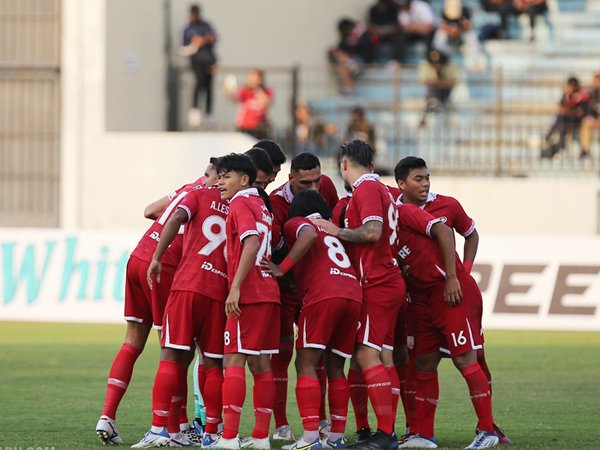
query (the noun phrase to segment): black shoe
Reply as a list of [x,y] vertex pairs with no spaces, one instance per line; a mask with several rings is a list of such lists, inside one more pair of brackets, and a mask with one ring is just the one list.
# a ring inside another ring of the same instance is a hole
[[355,443],[357,444],[362,443],[371,437],[372,433],[370,428],[364,427],[363,427],[355,433]]
[[399,445],[399,440],[397,435],[396,434],[395,430],[393,430],[390,436],[390,448],[393,450],[398,449]]
[[355,444],[349,447],[351,448],[360,449],[392,449],[392,435],[385,433],[381,430],[377,430],[377,432],[372,435],[366,440],[360,443]]

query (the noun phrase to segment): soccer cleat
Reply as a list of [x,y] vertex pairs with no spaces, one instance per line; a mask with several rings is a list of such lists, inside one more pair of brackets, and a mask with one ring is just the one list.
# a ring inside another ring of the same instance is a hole
[[355,433],[355,440],[356,444],[362,443],[362,442],[366,441],[370,437],[372,433],[370,428],[363,427]]
[[325,419],[319,421],[319,435],[321,440],[326,440],[331,432],[331,424],[329,420]]
[[392,439],[391,434],[387,434],[380,430],[378,430],[363,442],[352,445],[350,448],[365,449],[390,449],[392,444]]
[[245,437],[239,438],[240,444],[240,448],[248,448],[264,450],[270,450],[271,448],[270,441],[268,437],[260,439],[252,437]]
[[340,437],[340,438],[334,441],[327,439],[322,443],[322,447],[324,448],[339,449],[343,449],[348,447],[345,437]]
[[99,420],[96,427],[96,433],[98,437],[104,445],[119,445],[123,444],[122,438],[120,436],[116,428],[114,421],[106,416],[102,415]]
[[393,430],[390,436],[390,449],[394,450],[399,448],[399,441],[397,436],[395,430]]
[[465,447],[465,450],[470,449],[474,449],[487,448],[496,446],[499,442],[499,438],[495,434],[491,434],[485,431],[480,431],[477,435],[473,441],[469,446]]
[[272,436],[272,440],[294,441],[296,440],[293,434],[289,424],[287,424],[276,428]]
[[234,438],[230,439],[223,438],[220,434],[212,447],[212,448],[221,449],[241,449],[239,435]]
[[169,445],[171,439],[167,430],[163,427],[160,433],[155,433],[150,430],[146,433],[142,439],[136,444],[132,445],[131,448],[141,448],[164,447]]
[[511,440],[504,432],[499,426],[494,423],[494,431],[497,436],[498,436],[500,445],[512,445],[512,441]]
[[310,443],[305,441],[303,437],[301,437],[294,443],[290,445],[282,446],[282,450],[319,450],[323,448],[320,439],[318,438],[313,442]]
[[188,441],[189,440],[192,446],[201,446],[202,440],[202,436],[200,435],[195,427],[190,427],[189,429],[182,431],[182,433],[185,437]]
[[193,444],[187,437],[185,433],[186,432],[180,432],[173,435],[171,435],[171,439],[168,446],[171,447],[188,447],[193,446]]
[[407,438],[404,442],[399,445],[399,448],[438,448],[436,443],[435,438],[426,438],[417,434],[413,434]]
[[202,439],[202,447],[205,448],[210,448],[214,447],[217,442],[219,438],[219,435],[217,434],[204,433]]

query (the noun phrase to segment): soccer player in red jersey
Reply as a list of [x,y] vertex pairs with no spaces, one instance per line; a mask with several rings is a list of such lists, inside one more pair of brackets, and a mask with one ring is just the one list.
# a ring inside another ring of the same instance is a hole
[[[399,161],[395,168],[395,177],[398,183],[403,182],[405,193],[399,197],[398,202],[417,205],[435,217],[441,217],[445,224],[464,237],[465,241],[463,249],[463,266],[470,274],[477,251],[479,239],[474,220],[467,215],[459,201],[451,197],[430,192],[430,174],[425,161],[421,158],[409,156]],[[491,391],[492,376],[486,361],[484,348],[477,349],[477,359],[489,382]],[[494,429],[500,440],[500,444],[511,444],[511,440],[507,437],[501,428],[494,424]]]
[[[289,209],[294,196],[301,191],[311,189],[320,192],[325,199],[330,208],[334,207],[338,200],[336,189],[331,179],[322,173],[319,158],[310,153],[301,153],[292,160],[288,182],[273,191],[270,196],[274,216],[273,229],[273,246],[276,250],[273,258],[275,262],[281,262],[287,251],[284,246],[282,235],[283,227],[288,218]],[[288,367],[293,356],[294,324],[297,320],[300,309],[301,300],[294,283],[290,276],[278,279],[281,295],[281,341],[279,354],[274,355],[271,362],[276,384],[276,396],[274,412],[276,430],[273,434],[273,440],[294,440],[286,414],[288,383]],[[324,369],[321,365],[318,372],[324,398],[326,391],[326,378]],[[324,403],[320,413],[322,427],[327,427]]]
[[148,271],[148,283],[154,288],[158,288],[162,282],[162,261],[166,252],[182,225],[186,226],[184,237],[182,258],[173,280],[164,316],[160,361],[154,384],[152,403],[153,416],[151,429],[135,447],[140,448],[167,443],[178,445],[191,444],[180,432],[177,414],[180,402],[187,401],[186,383],[189,354],[195,340],[203,354],[206,379],[204,389],[207,418],[206,433],[216,434],[221,417],[221,387],[222,383],[223,335],[226,320],[224,305],[227,293],[227,266],[224,255],[225,243],[225,228],[228,206],[220,197],[220,192],[215,187],[192,190],[180,203],[165,225]]
[[224,335],[225,353],[225,377],[223,385],[223,405],[225,416],[223,433],[214,443],[204,446],[214,446],[220,448],[239,448],[239,424],[246,393],[245,366],[247,362],[255,380],[253,389],[255,424],[252,436],[254,448],[270,448],[268,433],[275,393],[273,374],[270,367],[270,355],[277,353],[279,341],[279,291],[276,281],[260,264],[261,260],[270,258],[272,216],[252,185],[256,176],[256,169],[248,155],[230,154],[219,159],[217,166],[221,198],[229,201],[229,214],[226,225],[229,293],[225,305],[228,316]]
[[327,234],[310,222],[309,218],[330,218],[330,209],[318,191],[304,190],[295,195],[290,208],[289,219],[284,226],[284,237],[289,253],[279,266],[272,263],[267,263],[276,276],[280,277],[293,267],[299,293],[302,298],[302,308],[300,313],[298,338],[296,342],[297,355],[296,364],[298,375],[296,390],[296,398],[303,423],[304,435],[293,445],[291,449],[304,450],[322,448],[319,433],[319,412],[321,401],[321,389],[317,374],[317,367],[326,349],[328,350],[326,365],[329,382],[329,399],[331,427],[324,446],[330,448],[345,448],[347,443],[344,436],[349,396],[349,386],[343,371],[345,359],[351,357],[354,348],[362,294],[356,273],[339,239]]
[[389,448],[397,443],[393,430],[395,414],[392,405],[392,387],[399,390],[399,381],[395,372],[390,350],[387,358],[381,356],[384,345],[393,345],[393,333],[397,315],[406,302],[404,281],[392,255],[391,243],[395,242],[397,211],[392,195],[373,172],[373,149],[363,141],[355,140],[342,146],[340,155],[340,171],[343,179],[354,189],[345,216],[346,228],[341,228],[324,219],[313,219],[315,223],[332,235],[347,243],[346,247],[351,261],[358,273],[363,292],[360,326],[357,337],[357,344],[354,356],[361,369],[378,422],[378,431],[361,443],[361,448]]
[[[415,205],[401,203],[398,210],[398,237],[395,249],[404,272],[411,299],[410,308],[417,312],[410,316],[416,320],[414,335],[416,362],[416,420],[410,424],[412,435],[401,444],[399,448],[437,448],[434,435],[434,417],[439,394],[437,367],[441,359],[440,348],[447,348],[454,363],[463,376],[469,388],[471,400],[479,420],[477,427],[479,433],[468,448],[484,448],[498,444],[498,438],[494,431],[491,395],[486,377],[477,360],[477,349],[482,346],[481,323],[481,294],[474,280],[464,268],[454,249],[454,238],[452,230],[443,223],[443,218],[436,218]],[[406,192],[406,184],[402,179],[399,186]]]
[[147,206],[144,212],[145,216],[155,220],[151,227],[146,231],[131,255],[127,265],[125,296],[125,318],[127,322],[126,337],[110,368],[103,411],[96,427],[97,435],[104,444],[121,444],[122,440],[115,426],[117,408],[128,387],[136,360],[143,350],[152,326],[159,330],[159,338],[162,325],[163,313],[167,300],[174,274],[181,258],[182,246],[182,234],[177,235],[173,243],[165,253],[163,281],[152,293],[146,281],[146,273],[165,223],[177,206],[193,188],[207,182],[216,183],[216,170],[211,161],[205,173],[204,180],[200,179],[181,188]]

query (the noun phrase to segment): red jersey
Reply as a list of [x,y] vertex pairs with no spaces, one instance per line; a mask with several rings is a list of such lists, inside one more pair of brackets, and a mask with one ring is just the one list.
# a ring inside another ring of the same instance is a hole
[[185,211],[188,217],[183,238],[183,251],[182,258],[173,281],[171,290],[188,291],[198,293],[204,296],[224,303],[228,294],[227,277],[227,265],[224,254],[226,235],[226,221],[229,208],[225,201],[221,200],[219,189],[214,188],[193,189],[181,202],[177,207]]
[[402,194],[402,190],[400,188],[392,186],[386,185],[386,186],[392,195],[393,198],[396,203],[399,198],[400,198]]
[[[431,227],[438,222],[443,222],[442,218],[436,218],[416,205],[408,204],[400,204],[398,208],[398,238],[393,248],[394,253],[397,257],[402,269],[409,288],[416,289],[424,289],[445,281],[445,262],[437,241],[431,237]],[[456,271],[462,270],[462,265],[455,251]]]
[[361,285],[378,285],[398,276],[398,269],[391,251],[391,246],[396,240],[397,207],[387,187],[379,181],[379,176],[375,174],[364,174],[353,185],[354,190],[346,212],[345,221],[345,228],[354,229],[360,227],[369,221],[377,221],[382,223],[382,235],[377,242],[364,244],[348,243],[347,249],[351,260],[360,277]]
[[[134,250],[131,254],[143,261],[150,263],[159,241],[164,225],[175,210],[177,206],[192,189],[201,186],[201,178],[193,183],[185,185],[168,195],[170,202],[164,210],[159,218],[158,217],[143,236]],[[162,257],[161,262],[165,269],[174,273],[180,261],[182,253],[183,231],[183,226],[177,235]]]
[[[475,229],[475,221],[467,215],[462,206],[455,198],[441,195],[430,192],[425,204],[422,208],[436,218],[441,218],[447,226],[451,227],[464,237],[468,237]],[[402,197],[399,197],[399,202],[402,202]]]
[[291,249],[296,241],[298,234],[303,227],[309,227],[317,232],[318,238],[308,251],[294,267],[294,273],[300,295],[303,299],[304,307],[330,298],[340,298],[362,302],[362,292],[357,276],[343,245],[339,239],[326,233],[321,229],[312,224],[307,218],[295,217],[286,222],[284,226],[284,236],[287,247]]
[[332,211],[332,216],[331,220],[335,225],[340,227],[344,227],[344,221],[346,210],[351,198],[352,194],[348,194],[340,199],[335,206]]
[[[284,223],[288,220],[289,209],[294,196],[289,181],[273,191],[270,195],[271,204],[273,211],[274,218],[273,227],[273,245],[275,249],[279,249],[283,244],[283,239],[282,235]],[[328,205],[333,210],[338,202],[338,198],[336,189],[331,179],[322,173],[319,192],[323,197]]]
[[246,304],[270,302],[279,303],[279,288],[274,278],[259,265],[263,258],[269,258],[271,253],[271,237],[272,217],[266,206],[259,196],[256,188],[250,188],[238,192],[229,202],[229,213],[226,224],[229,287],[232,282],[237,271],[243,248],[243,241],[247,236],[255,235],[259,238],[260,246],[256,259],[255,264],[250,270],[240,288],[240,297],[239,304]]

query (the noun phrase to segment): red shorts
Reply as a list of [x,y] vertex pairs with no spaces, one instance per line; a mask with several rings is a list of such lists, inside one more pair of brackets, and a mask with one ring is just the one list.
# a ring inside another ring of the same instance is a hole
[[438,352],[448,353],[452,356],[458,356],[473,350],[482,349],[483,339],[481,324],[481,317],[479,311],[482,303],[481,294],[474,280],[468,275],[458,275],[463,295],[461,303],[453,307],[448,306],[444,299],[444,293],[445,283],[440,283],[429,291],[429,296],[427,304],[422,304],[417,305],[418,323],[415,334],[415,344],[417,356]]
[[294,337],[294,324],[299,322],[298,321],[301,305],[301,301],[297,296],[297,294],[287,293],[281,292],[280,323],[280,335],[281,339]]
[[394,333],[396,323],[396,319],[400,310],[406,302],[406,289],[404,281],[400,274],[397,277],[385,283],[365,288],[363,285],[363,298],[359,328],[356,342],[373,348],[381,351],[384,346],[389,349],[393,349]]
[[188,291],[172,291],[165,309],[164,324],[160,346],[182,350],[190,350],[195,340],[204,355],[211,358],[223,358],[224,350],[223,334],[226,321],[225,307],[223,303],[209,298],[197,293]]
[[280,337],[280,305],[277,303],[257,303],[255,304],[244,304],[240,305],[241,315],[237,318],[230,316],[227,318],[224,336],[225,354],[236,353],[240,353],[250,355],[271,354],[275,354],[279,353]]
[[351,358],[354,350],[361,309],[361,303],[341,298],[331,298],[302,308],[298,324],[298,337],[296,343],[296,349],[309,348],[326,349],[345,358]]
[[163,269],[161,276],[161,283],[153,283],[154,289],[150,290],[147,281],[147,271],[149,263],[145,262],[134,256],[130,256],[127,265],[126,273],[124,319],[128,321],[146,324],[160,330],[163,322],[163,313],[166,305],[173,279],[173,271]]

